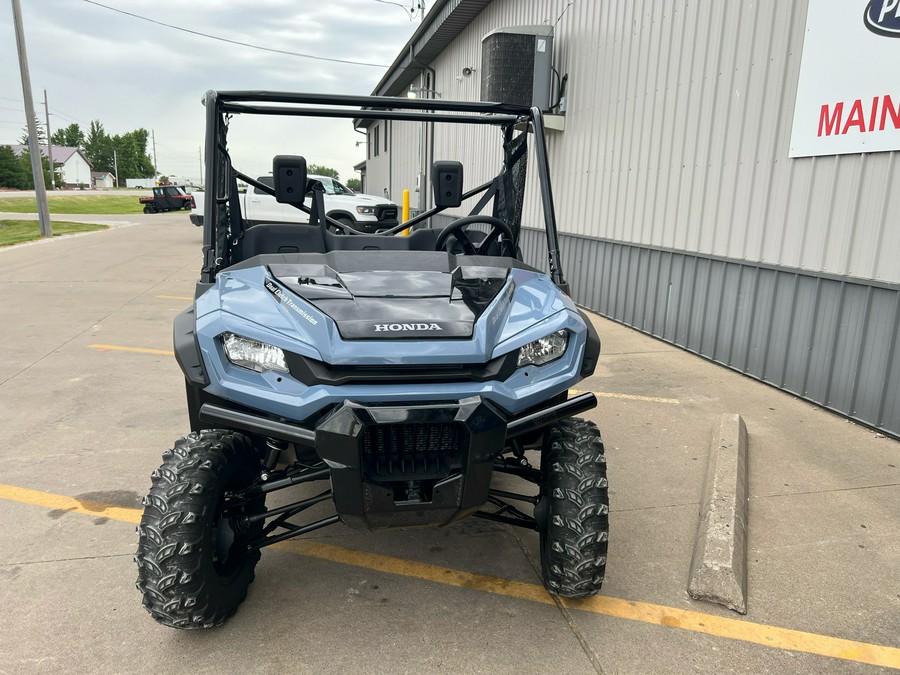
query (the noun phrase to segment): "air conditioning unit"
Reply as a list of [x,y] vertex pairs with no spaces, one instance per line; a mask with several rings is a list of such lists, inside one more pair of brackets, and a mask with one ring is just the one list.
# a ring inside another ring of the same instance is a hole
[[539,107],[543,111],[549,110],[551,91],[551,66],[553,38],[550,25],[519,26],[496,29],[482,39],[481,84],[481,100]]

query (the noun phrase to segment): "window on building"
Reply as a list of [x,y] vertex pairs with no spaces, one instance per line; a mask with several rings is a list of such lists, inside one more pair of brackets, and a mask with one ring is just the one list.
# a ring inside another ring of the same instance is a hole
[[390,122],[386,122],[384,129],[384,151],[387,152],[388,150],[388,144],[389,140],[388,138],[390,126]]
[[375,125],[373,132],[374,133],[373,142],[373,156],[377,157],[379,154],[379,126]]

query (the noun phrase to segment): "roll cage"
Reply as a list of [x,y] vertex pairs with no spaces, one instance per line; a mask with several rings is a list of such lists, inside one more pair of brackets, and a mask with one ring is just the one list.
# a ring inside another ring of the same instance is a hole
[[[552,281],[564,291],[568,290],[562,271],[542,112],[537,108],[498,103],[454,101],[428,99],[257,91],[219,91],[209,90],[203,101],[206,108],[206,147],[205,180],[208,195],[204,207],[203,256],[200,284],[211,284],[219,272],[233,264],[233,249],[243,235],[244,226],[237,186],[238,179],[268,194],[275,195],[274,189],[233,168],[227,145],[227,134],[230,117],[240,114],[381,120],[416,121],[432,123],[487,124],[502,128],[504,153],[503,166],[495,178],[462,194],[463,200],[482,194],[472,213],[477,214],[493,198],[493,215],[508,223],[514,236],[513,244],[517,247],[520,232],[527,160],[527,135],[533,131],[543,219],[547,238],[549,274]],[[447,208],[438,206],[426,210],[408,221],[376,236],[390,235],[424,222]],[[311,215],[311,208],[304,203],[296,207]]]

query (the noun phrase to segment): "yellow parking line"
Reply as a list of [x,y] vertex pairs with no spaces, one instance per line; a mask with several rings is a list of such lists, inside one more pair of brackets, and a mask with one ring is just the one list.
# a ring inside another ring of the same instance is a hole
[[[625,394],[618,393],[594,391],[593,393],[598,397],[641,401],[648,402],[652,402],[670,404],[681,404],[678,399]],[[580,390],[570,389],[569,392],[572,395],[578,395],[586,392]]]
[[0,498],[7,500],[50,509],[68,511],[88,515],[105,517],[113,520],[137,524],[140,520],[141,510],[135,509],[118,507],[86,500],[77,500],[70,497],[7,485],[0,485]]
[[162,355],[174,355],[174,351],[168,350],[132,347],[100,344],[92,344],[87,347],[102,351],[120,351],[142,353]]
[[193,300],[193,298],[189,296],[162,295],[157,295],[156,298],[166,299],[189,300]]
[[[648,603],[603,596],[595,596],[579,600],[560,599],[566,607],[588,612],[749,642],[785,650],[797,651],[894,668],[900,667],[900,649],[838,638]],[[351,550],[309,540],[292,540],[281,547],[304,555],[379,571],[551,605],[555,602],[542,586],[498,578],[370,553]]]
[[[578,600],[561,600],[567,607],[592,613],[763,645],[768,647],[836,658],[884,667],[900,668],[900,649],[892,647],[849,640],[648,603],[601,596]],[[554,605],[554,600],[542,586],[483,575],[387,556],[344,548],[311,540],[294,540],[275,545],[280,549],[302,555],[377,571],[549,605]],[[141,510],[116,507],[8,485],[0,485],[0,499],[53,509],[59,509],[131,523],[139,523]]]

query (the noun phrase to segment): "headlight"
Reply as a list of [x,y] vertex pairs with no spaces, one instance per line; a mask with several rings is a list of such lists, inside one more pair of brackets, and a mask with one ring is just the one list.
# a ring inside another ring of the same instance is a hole
[[355,209],[358,214],[363,215],[373,215],[375,211],[375,206],[357,206]]
[[222,337],[225,353],[229,361],[234,364],[258,372],[271,371],[288,372],[283,351],[277,347],[231,333],[224,333]]
[[528,365],[542,365],[553,361],[563,356],[567,348],[569,333],[567,329],[562,329],[525,345],[519,349],[517,367]]

